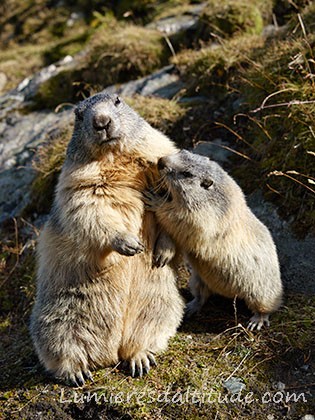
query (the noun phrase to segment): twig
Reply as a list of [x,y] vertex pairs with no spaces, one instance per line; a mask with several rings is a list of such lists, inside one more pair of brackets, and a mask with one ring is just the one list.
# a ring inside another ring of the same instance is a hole
[[293,101],[276,104],[273,104],[259,107],[259,108],[249,111],[252,113],[256,113],[262,110],[271,108],[284,107],[289,107],[293,105],[297,105],[314,104],[315,102],[315,100],[308,100],[304,101],[296,100],[291,100]]
[[250,351],[248,351],[239,364],[234,370],[228,377],[228,378],[224,380],[227,381],[236,373],[247,358],[250,354]]
[[168,36],[166,35],[164,35],[164,38],[174,58],[175,56],[176,58],[176,54],[172,44]]
[[65,103],[60,103],[54,110],[55,113],[58,113],[60,110],[61,109],[65,106],[71,106],[73,108],[75,105],[73,103],[69,102],[63,102]]
[[311,176],[300,173],[294,170],[290,170],[285,172],[288,174],[290,174],[299,175],[308,179],[315,180],[315,178]]
[[220,145],[216,145],[218,146],[229,151],[238,155],[250,161],[254,162],[254,160],[248,156],[231,148],[227,146]]
[[253,117],[250,116],[250,115],[242,113],[239,113],[233,116],[233,121],[235,125],[237,117],[241,116],[246,117],[251,121],[257,125],[264,133],[269,140],[273,140],[268,132],[258,120]]
[[236,294],[233,300],[234,317],[235,321],[235,325],[238,325],[237,312],[237,308],[236,303],[237,299],[237,295]]
[[307,36],[305,28],[304,23],[303,21],[300,13],[297,14],[300,25],[301,26],[304,37],[307,38]]
[[241,136],[236,132],[225,124],[219,122],[215,122],[216,125],[220,127],[222,127],[226,129],[237,137],[237,139],[238,139],[243,142],[248,146],[255,150],[257,153],[259,152],[254,146],[249,143]]
[[273,175],[278,176],[283,176],[288,178],[294,181],[300,185],[304,187],[310,191],[314,194],[315,194],[315,190],[314,190],[300,181],[295,178],[291,176],[286,173],[279,171],[274,171],[272,172],[271,172],[267,175],[268,177]]
[[278,191],[273,188],[267,183],[266,186],[273,192],[281,196],[282,197],[284,197],[283,194],[282,194]]

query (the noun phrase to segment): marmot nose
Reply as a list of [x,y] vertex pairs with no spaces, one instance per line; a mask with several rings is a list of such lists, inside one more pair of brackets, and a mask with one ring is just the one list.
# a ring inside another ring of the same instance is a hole
[[109,116],[103,115],[95,115],[93,119],[93,126],[96,131],[107,131],[109,128],[111,123],[111,119]]
[[166,164],[163,158],[163,157],[159,159],[158,162],[157,166],[158,170],[163,170],[166,166]]

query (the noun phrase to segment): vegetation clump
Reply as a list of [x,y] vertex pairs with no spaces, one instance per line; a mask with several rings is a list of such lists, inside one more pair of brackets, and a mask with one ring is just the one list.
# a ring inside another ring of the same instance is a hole
[[[314,57],[315,37],[311,34],[306,36],[288,37],[284,40],[272,43],[267,47],[257,53],[247,69],[240,72],[241,81],[239,85],[240,89],[248,108],[248,119],[242,134],[247,141],[255,148],[260,170],[269,193],[294,217],[300,231],[306,230],[315,225],[314,189],[314,161],[315,139],[315,91],[314,78],[315,74]],[[239,124],[244,125],[244,121]]]
[[108,28],[101,28],[95,33],[90,42],[88,55],[89,59],[89,67],[91,67],[91,72],[96,73],[96,80],[104,86],[119,82],[123,82],[131,78],[141,77],[155,70],[167,62],[167,58],[171,53],[163,37],[158,31],[131,25],[124,25],[120,27],[115,26],[109,33]]
[[187,112],[187,108],[183,107],[177,102],[173,100],[169,100],[161,98],[155,97],[146,97],[138,95],[130,98],[126,98],[127,103],[132,107],[145,119],[154,127],[157,128],[163,132],[170,135],[175,125],[180,119],[184,117],[185,113]]
[[41,214],[46,214],[50,211],[53,201],[54,192],[57,182],[58,176],[65,158],[66,150],[67,145],[71,137],[73,129],[73,121],[62,127],[52,135],[48,136],[47,142],[38,149],[35,159],[33,161],[33,168],[36,170],[37,174],[31,186],[31,201],[27,208],[23,211],[25,215],[35,212]]
[[215,95],[220,97],[228,92],[232,89],[232,82],[240,65],[245,62],[251,51],[264,43],[262,38],[254,35],[248,36],[242,36],[233,38],[214,45],[211,44],[197,51],[190,49],[184,50],[175,57],[172,60],[179,70],[183,78],[189,85],[191,90],[202,93],[207,96]]
[[312,23],[310,17],[315,10],[312,4],[299,16],[295,15],[286,27],[271,37],[245,34],[221,41],[217,44],[207,43],[198,52],[191,49],[183,50],[173,60],[189,87],[188,93],[199,92],[210,98],[215,98],[217,107],[224,106],[224,115],[212,123],[226,127],[226,136],[236,142],[234,147],[239,156],[243,156],[241,163],[235,167],[234,173],[246,189],[252,190],[259,186],[263,188],[267,197],[278,203],[286,215],[292,216],[301,233],[306,232],[314,227],[315,217],[314,198],[315,190],[314,186],[315,174],[312,170],[315,150],[314,119],[315,106],[314,87],[315,62],[314,57],[315,38],[312,32]]
[[202,13],[200,20],[201,37],[205,39],[216,36],[226,38],[242,33],[255,34],[260,34],[263,28],[263,18],[260,10],[254,2],[249,2],[245,0],[223,0],[219,2],[215,0],[208,0],[207,4]]

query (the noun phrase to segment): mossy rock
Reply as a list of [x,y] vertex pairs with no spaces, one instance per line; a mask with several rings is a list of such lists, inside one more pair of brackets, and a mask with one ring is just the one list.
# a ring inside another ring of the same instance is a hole
[[167,60],[170,55],[170,51],[163,37],[158,31],[132,25],[127,25],[120,27],[115,27],[110,30],[107,28],[98,30],[94,35],[89,45],[89,67],[97,82],[105,86],[116,83],[147,75],[167,63]]
[[63,71],[42,84],[34,99],[35,108],[54,108],[60,104],[68,102],[74,103],[112,84],[121,83],[147,75],[167,63],[170,51],[164,39],[158,31],[143,28],[132,25],[117,25],[112,22],[110,26],[106,25],[95,32],[86,47],[88,52],[78,63],[75,69]]
[[59,105],[70,102],[72,103],[84,99],[85,95],[90,96],[88,86],[83,83],[83,69],[69,70],[65,70],[52,77],[42,84],[39,88],[33,99],[34,104],[32,108],[36,109],[49,108],[55,109]]
[[190,85],[190,89],[208,96],[215,94],[217,98],[229,92],[235,71],[242,63],[247,61],[248,56],[251,54],[252,50],[263,44],[263,38],[253,35],[251,36],[240,36],[224,42],[220,45],[214,45],[200,49],[199,51],[185,50],[178,54],[173,60],[180,71],[184,80]]
[[200,27],[197,35],[204,39],[208,39],[214,36],[226,38],[242,33],[255,34],[261,33],[263,28],[263,18],[261,13],[255,2],[250,2],[243,0],[224,0],[220,1],[214,0],[209,0],[202,14],[200,20]]

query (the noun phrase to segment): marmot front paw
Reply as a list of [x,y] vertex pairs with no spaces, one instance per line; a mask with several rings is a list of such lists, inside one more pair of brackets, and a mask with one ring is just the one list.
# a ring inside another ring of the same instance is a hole
[[148,210],[154,212],[165,202],[165,196],[162,196],[155,193],[147,190],[142,193],[143,199],[144,202],[147,209]]
[[174,258],[176,254],[176,249],[175,245],[173,241],[165,232],[161,232],[159,236],[154,250],[153,259],[153,266],[158,267],[158,268],[163,267],[171,262]]
[[132,256],[136,254],[140,253],[144,251],[144,246],[137,237],[134,236],[130,234],[125,234],[127,235],[117,235],[114,240],[112,244],[113,249],[119,253],[126,256]]

